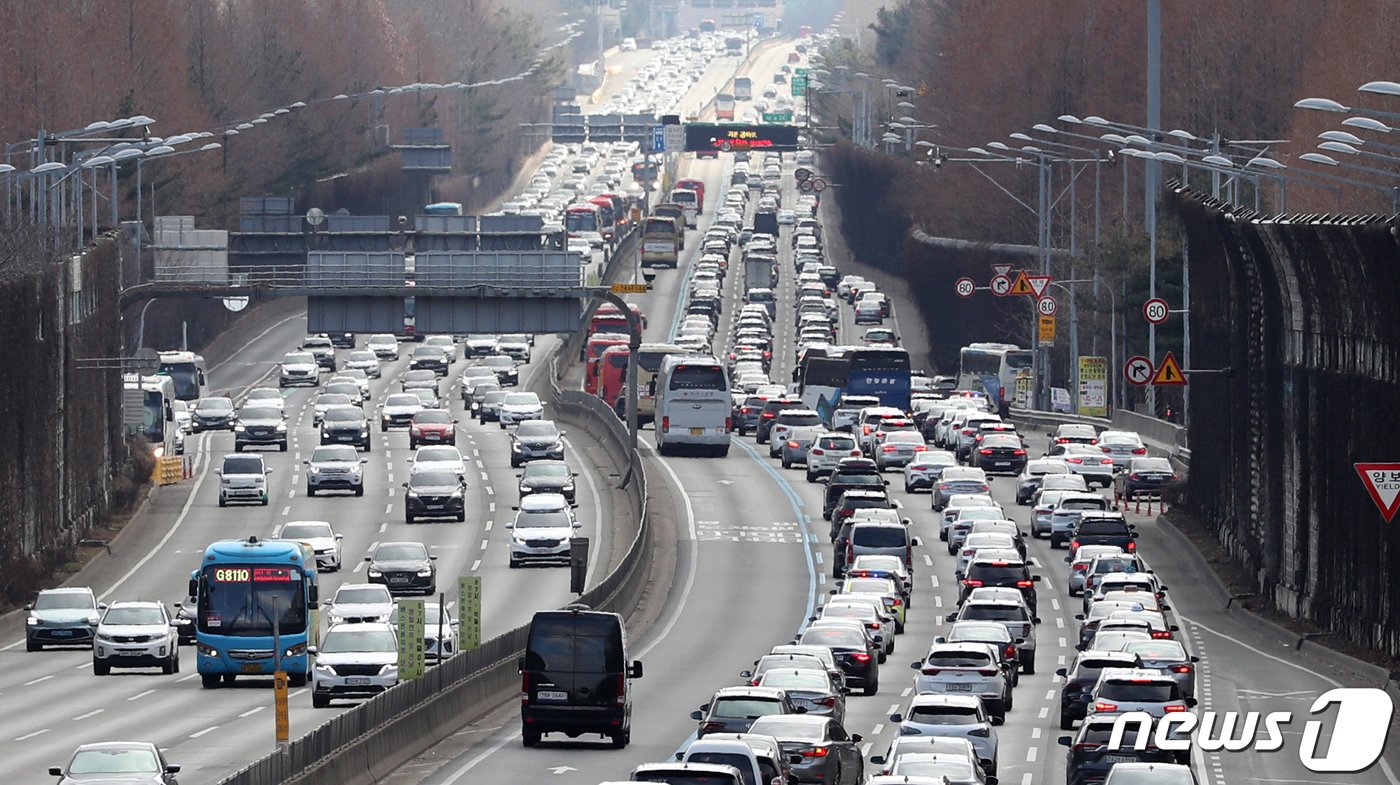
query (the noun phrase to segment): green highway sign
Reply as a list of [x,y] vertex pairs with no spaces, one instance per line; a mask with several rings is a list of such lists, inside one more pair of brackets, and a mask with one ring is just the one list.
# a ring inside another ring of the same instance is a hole
[[768,123],[780,123],[791,122],[794,114],[790,111],[783,111],[781,112],[762,113],[761,117],[763,122]]
[[809,73],[810,69],[806,67],[799,67],[794,69],[794,73],[798,76],[802,77],[806,77]]
[[794,76],[790,81],[791,95],[796,96],[804,96],[806,91],[808,80],[806,76]]

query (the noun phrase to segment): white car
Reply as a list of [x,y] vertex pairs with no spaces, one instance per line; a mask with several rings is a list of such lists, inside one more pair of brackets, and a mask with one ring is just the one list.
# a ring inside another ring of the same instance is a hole
[[797,220],[795,211],[784,209],[777,212],[776,220],[779,225],[795,225]]
[[467,468],[464,460],[459,450],[454,446],[439,445],[418,447],[410,462],[410,476],[424,471],[439,472],[447,472],[460,477],[466,477]]
[[1148,451],[1141,437],[1137,432],[1105,430],[1098,435],[1098,446],[1106,456],[1112,459],[1114,468],[1119,469],[1127,467],[1133,459],[1147,456]]
[[166,674],[178,673],[179,669],[179,649],[177,633],[171,617],[161,602],[116,602],[106,608],[96,627],[92,650],[93,654],[92,664],[94,675],[108,675],[113,667],[158,667]]
[[571,543],[575,530],[581,528],[581,524],[574,518],[571,505],[561,493],[528,494],[521,499],[514,521],[506,526],[512,530],[509,555],[509,567],[514,568],[526,562],[545,562],[569,564]]
[[274,539],[299,541],[305,543],[311,547],[315,555],[318,571],[340,571],[342,564],[342,552],[341,543],[343,535],[335,532],[331,524],[325,521],[311,521],[292,521],[283,525]]
[[330,627],[318,647],[307,649],[316,658],[312,673],[312,707],[321,708],[329,706],[332,699],[347,697],[372,697],[398,684],[398,646],[395,628],[386,622],[342,623]]
[[[272,388],[254,388],[248,392],[243,401],[243,406],[270,407],[285,411],[285,403],[280,391]],[[184,421],[188,422],[189,418],[187,415]],[[177,414],[176,421],[180,420]]]
[[498,420],[501,430],[525,420],[543,419],[543,405],[537,394],[530,392],[511,392],[506,394],[500,405],[498,412]]
[[325,604],[324,621],[329,626],[345,623],[387,622],[394,610],[395,602],[386,585],[365,583],[348,583],[340,586],[331,600]]
[[279,369],[279,387],[285,387],[296,385],[316,386],[319,382],[320,367],[317,362],[315,356],[309,352],[296,351],[288,353],[282,358]]
[[346,363],[346,368],[362,371],[370,378],[380,378],[381,372],[380,359],[373,351],[365,350],[357,350],[349,353]]
[[850,457],[858,458],[862,455],[852,434],[839,432],[827,432],[818,436],[808,450],[806,470],[807,482],[815,482],[818,477],[831,474],[842,459]]
[[398,340],[395,336],[387,334],[378,334],[370,337],[366,345],[368,350],[373,352],[379,359],[397,361],[400,356]]
[[912,492],[919,489],[932,489],[944,468],[958,465],[955,457],[949,452],[938,450],[928,450],[918,453],[903,469],[905,492]]
[[425,408],[421,399],[414,393],[396,393],[388,395],[380,409],[381,431],[386,431],[393,427],[410,427],[413,417]]

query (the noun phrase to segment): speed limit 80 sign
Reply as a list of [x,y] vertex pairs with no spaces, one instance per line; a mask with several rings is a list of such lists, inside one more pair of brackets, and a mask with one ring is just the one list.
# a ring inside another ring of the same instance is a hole
[[1146,321],[1154,325],[1159,325],[1164,323],[1168,318],[1170,310],[1167,302],[1160,298],[1153,298],[1146,301],[1143,306],[1143,314]]

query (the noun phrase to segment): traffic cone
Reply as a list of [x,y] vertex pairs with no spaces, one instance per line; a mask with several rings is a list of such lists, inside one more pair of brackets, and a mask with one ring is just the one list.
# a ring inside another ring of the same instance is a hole
[[1141,496],[1139,495],[1134,497],[1135,509],[1135,514],[1141,514],[1142,511],[1141,506]]

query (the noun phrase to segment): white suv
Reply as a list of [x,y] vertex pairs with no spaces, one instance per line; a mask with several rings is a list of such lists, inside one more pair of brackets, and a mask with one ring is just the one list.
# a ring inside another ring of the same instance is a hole
[[230,502],[257,502],[265,507],[268,503],[267,475],[271,473],[271,469],[267,468],[261,455],[255,454],[238,453],[225,455],[220,469],[215,471],[220,477],[218,507],[225,507]]
[[562,494],[545,493],[528,495],[522,498],[514,521],[506,527],[512,530],[509,555],[509,567],[514,568],[526,562],[540,561],[569,564],[573,533],[582,526],[573,516],[571,506]]
[[326,708],[334,697],[371,697],[398,684],[398,648],[394,626],[383,622],[370,623],[344,623],[331,626],[319,646],[308,649],[315,657],[312,681],[312,703],[315,708]]
[[543,405],[537,394],[530,392],[508,392],[502,401],[498,413],[498,420],[501,430],[525,420],[537,420],[543,418]]
[[164,605],[157,602],[132,602],[116,602],[106,609],[96,628],[93,646],[93,671],[95,675],[108,675],[113,667],[158,667],[166,674],[178,673],[179,669],[179,649],[177,632]]
[[808,451],[806,471],[807,482],[815,482],[817,477],[829,475],[834,471],[841,460],[852,457],[858,458],[862,455],[852,434],[840,432],[827,432],[819,435],[814,441]]

